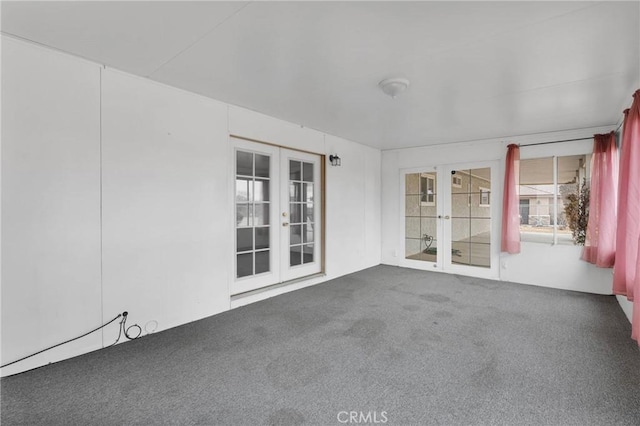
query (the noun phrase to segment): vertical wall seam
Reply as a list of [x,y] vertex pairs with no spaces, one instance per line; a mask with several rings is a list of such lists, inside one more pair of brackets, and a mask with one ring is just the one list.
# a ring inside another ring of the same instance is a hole
[[364,196],[363,204],[364,208],[363,216],[364,220],[364,225],[363,227],[364,233],[362,253],[362,257],[364,260],[364,265],[369,265],[369,257],[368,248],[370,245],[370,239],[369,232],[367,232],[367,228],[368,220],[370,220],[369,207],[368,203],[371,197],[368,194],[368,185],[367,185],[369,176],[368,173],[368,153],[365,148],[365,152],[363,156],[363,164],[362,177],[364,175],[362,192]]
[[[100,233],[100,304],[101,322],[104,323],[104,303],[103,280],[103,145],[103,130],[102,123],[103,119],[102,108],[102,96],[103,90],[102,77],[104,66],[99,69],[99,150],[99,205],[100,213],[99,212]],[[104,328],[101,329],[102,346],[104,349],[105,343]]]
[[[235,216],[235,200],[232,187],[230,186],[235,185],[235,177],[233,169],[235,160],[233,154],[228,154],[233,151],[232,145],[234,144],[232,140],[230,128],[230,107],[227,103],[226,108],[226,112],[227,132],[225,136],[225,139],[228,144],[226,151],[230,158],[228,163],[226,176],[227,186],[226,184],[228,197],[227,200],[231,202],[231,208],[229,214],[229,223],[232,229],[229,234],[229,241],[232,245],[229,247],[235,247],[235,236],[233,236],[235,229],[234,214]],[[227,303],[227,310],[232,310],[232,302],[231,297],[233,289],[232,286],[232,281],[235,274],[235,254],[230,253],[229,256],[233,270],[225,276],[226,281],[228,298]]]
[[320,156],[321,174],[321,186],[320,190],[321,196],[321,229],[322,231],[319,237],[321,242],[321,250],[320,254],[321,258],[321,271],[325,274],[327,274],[327,202],[327,165],[326,158],[327,151],[326,134],[322,133],[322,142],[323,146],[322,151],[324,154]]
[[[554,155],[553,158],[553,182],[554,188],[553,192],[554,196],[553,211],[553,222],[554,220],[553,229],[553,245],[557,245],[558,243],[557,227],[558,207],[558,156]],[[579,182],[578,185],[579,188]]]

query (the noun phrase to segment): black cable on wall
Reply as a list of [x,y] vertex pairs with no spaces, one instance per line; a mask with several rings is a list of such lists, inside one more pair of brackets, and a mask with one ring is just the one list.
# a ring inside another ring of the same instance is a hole
[[[141,337],[142,331],[141,327],[136,324],[126,327],[126,321],[128,314],[127,310],[121,314],[118,315],[108,322],[88,332],[76,337],[57,344],[44,349],[16,360],[0,366],[2,368],[9,366],[37,355],[52,349],[79,339],[97,331],[107,326],[115,321],[119,318],[122,317],[120,324],[118,337],[116,341],[108,346],[112,346],[118,343],[123,333],[128,340],[133,340]],[[138,328],[138,334],[134,337],[129,336],[129,330],[132,328]]]

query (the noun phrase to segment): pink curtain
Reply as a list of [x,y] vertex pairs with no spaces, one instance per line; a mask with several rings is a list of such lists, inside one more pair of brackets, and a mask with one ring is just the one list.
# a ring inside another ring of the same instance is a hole
[[510,144],[507,151],[505,177],[503,197],[502,226],[502,232],[501,251],[513,254],[520,253],[520,238],[519,227],[520,223],[519,210],[519,196],[518,192],[519,180],[520,155],[518,146],[514,144]]
[[615,132],[594,135],[594,146],[591,167],[589,216],[587,228],[585,246],[581,258],[599,267],[608,268],[614,266],[616,243],[616,215],[618,180],[618,155],[615,137]]
[[616,257],[614,271],[613,289],[615,294],[626,295],[628,299],[634,301],[632,320],[632,338],[640,341],[640,297],[633,297],[640,293],[640,260],[638,248],[640,244],[640,89],[634,93],[634,98],[631,108],[624,112],[623,134],[621,150],[618,201],[618,226],[616,240]]

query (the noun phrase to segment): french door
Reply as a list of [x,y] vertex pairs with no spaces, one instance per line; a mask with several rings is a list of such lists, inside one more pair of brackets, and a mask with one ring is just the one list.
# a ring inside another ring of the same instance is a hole
[[400,265],[422,269],[439,270],[476,276],[498,278],[498,259],[499,255],[497,237],[498,200],[495,198],[497,162],[486,162],[451,165],[442,165],[402,171],[402,204],[404,208],[401,223],[402,246],[404,250]]
[[235,215],[234,280],[232,286],[232,295],[322,272],[322,201],[321,174],[322,156],[233,138],[234,147],[234,201]]

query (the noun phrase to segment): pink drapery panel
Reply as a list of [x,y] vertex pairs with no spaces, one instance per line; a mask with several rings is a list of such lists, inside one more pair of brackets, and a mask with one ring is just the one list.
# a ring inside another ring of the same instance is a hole
[[640,89],[634,93],[634,98],[631,108],[625,111],[620,163],[618,203],[618,222],[613,289],[615,294],[626,295],[628,299],[633,301],[632,328],[632,338],[640,341],[640,297],[633,296],[640,294],[640,254],[638,248],[640,244]]
[[502,224],[502,232],[501,251],[513,254],[520,253],[520,236],[519,227],[520,223],[519,212],[519,197],[518,192],[519,178],[520,155],[518,146],[514,144],[509,144],[507,152],[503,199]]
[[608,268],[614,266],[616,243],[616,214],[618,183],[618,154],[614,132],[607,134],[594,134],[594,146],[591,167],[589,218],[586,235],[586,239],[582,259],[599,267]]
[[630,110],[626,109],[623,113],[622,142],[620,160],[618,202],[618,224],[616,236],[616,248],[617,262],[614,267],[613,292],[618,295],[626,295],[629,300],[633,300],[633,290],[631,284],[636,270],[632,271],[627,266],[627,247],[629,242],[626,235],[627,231],[628,205],[628,178],[630,163],[630,145],[628,141],[626,128],[628,123],[628,115]]

